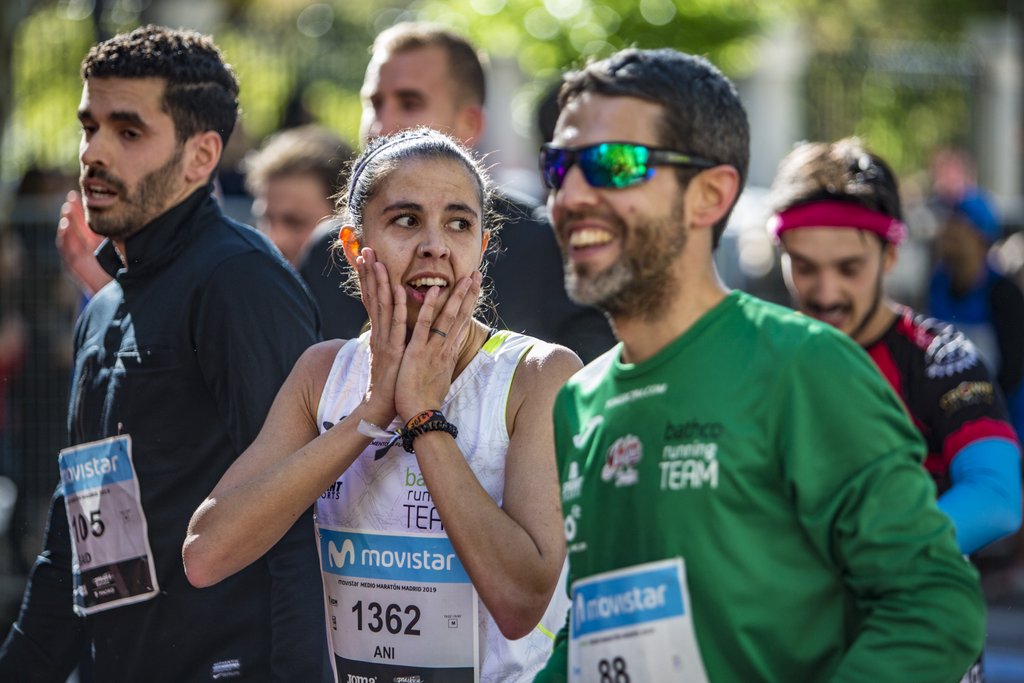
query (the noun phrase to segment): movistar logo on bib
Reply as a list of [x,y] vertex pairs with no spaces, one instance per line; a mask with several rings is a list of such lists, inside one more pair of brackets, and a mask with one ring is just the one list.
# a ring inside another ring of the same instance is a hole
[[447,537],[374,534],[334,530],[320,528],[320,536],[322,567],[323,571],[343,576],[381,580],[413,581],[439,583],[466,583],[470,580]]
[[684,615],[685,611],[677,570],[663,566],[646,571],[632,572],[599,580],[578,581],[574,586],[573,605],[571,615],[573,638],[596,632],[625,627]]
[[86,448],[62,452],[58,459],[65,495],[71,495],[84,490],[100,488],[105,485],[117,482],[130,480],[134,476],[124,443],[116,441],[108,444],[104,442],[103,448]]

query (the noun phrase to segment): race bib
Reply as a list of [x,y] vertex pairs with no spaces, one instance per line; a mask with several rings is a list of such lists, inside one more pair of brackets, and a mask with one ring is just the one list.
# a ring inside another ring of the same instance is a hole
[[448,538],[444,535],[365,533],[354,530],[319,527],[320,550],[331,631],[339,680],[380,683],[476,683],[479,679],[477,595]]
[[141,506],[138,480],[133,467],[130,436],[123,435],[64,449],[59,453],[59,465],[73,550],[74,610],[82,616],[153,598],[159,591],[148,535],[146,519]]
[[605,683],[640,683],[648,681],[680,681],[688,683],[707,683],[707,678],[696,640],[682,558],[674,558],[591,576],[573,583],[569,639],[569,680],[574,683],[590,682]]

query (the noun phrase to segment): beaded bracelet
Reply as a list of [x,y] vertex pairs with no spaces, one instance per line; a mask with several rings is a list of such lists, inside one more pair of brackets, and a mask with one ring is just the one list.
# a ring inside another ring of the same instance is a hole
[[402,445],[407,452],[414,453],[413,442],[416,437],[431,431],[443,431],[451,435],[453,439],[457,438],[458,430],[456,426],[448,421],[440,410],[426,410],[416,415],[408,421],[404,427],[398,430],[397,435],[401,437]]

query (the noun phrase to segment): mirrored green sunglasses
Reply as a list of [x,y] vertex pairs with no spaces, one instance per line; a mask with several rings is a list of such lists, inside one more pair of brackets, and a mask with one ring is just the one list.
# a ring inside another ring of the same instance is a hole
[[578,148],[561,148],[547,143],[541,148],[540,163],[543,180],[547,187],[554,190],[560,189],[569,170],[574,164],[578,164],[588,184],[597,188],[625,188],[647,181],[654,175],[654,167],[660,165],[670,165],[703,168],[710,168],[719,164],[700,157],[671,150],[653,148],[638,144],[625,142],[606,142]]

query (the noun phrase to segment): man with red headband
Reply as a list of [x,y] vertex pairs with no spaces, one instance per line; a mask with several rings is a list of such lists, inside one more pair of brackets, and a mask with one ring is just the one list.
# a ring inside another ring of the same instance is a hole
[[770,198],[775,214],[768,227],[782,249],[785,281],[800,310],[843,331],[866,350],[903,401],[907,411],[929,447],[925,465],[937,483],[940,507],[953,519],[961,552],[970,553],[1018,528],[1021,522],[1020,452],[1016,434],[1009,423],[1003,397],[968,339],[952,325],[923,316],[887,298],[883,278],[896,264],[898,248],[906,234],[896,179],[885,161],[867,151],[856,138],[847,138],[834,143],[802,143],[781,162]]

